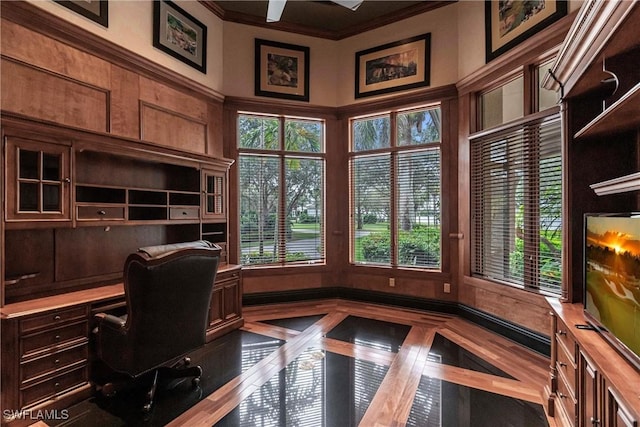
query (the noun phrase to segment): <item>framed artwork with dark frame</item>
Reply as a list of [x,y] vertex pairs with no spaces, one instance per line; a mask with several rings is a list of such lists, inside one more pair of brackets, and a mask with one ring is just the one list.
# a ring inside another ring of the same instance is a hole
[[360,98],[421,87],[430,85],[430,49],[431,33],[421,35],[357,52],[355,66],[355,98]]
[[172,2],[167,0],[154,1],[153,18],[153,46],[206,74],[207,44],[207,27],[194,17]]
[[567,0],[536,0],[530,1],[516,0],[512,1],[498,0],[485,0],[485,27],[486,49],[486,62],[489,62],[559,19],[567,14]]
[[309,75],[310,49],[307,47],[259,39],[255,39],[255,95],[301,101],[309,101]]
[[59,4],[93,21],[105,27],[108,27],[108,0],[54,0]]

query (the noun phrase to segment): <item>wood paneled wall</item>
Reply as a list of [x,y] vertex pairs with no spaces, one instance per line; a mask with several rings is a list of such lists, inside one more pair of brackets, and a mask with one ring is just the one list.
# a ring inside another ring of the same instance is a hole
[[[458,85],[459,95],[455,87],[432,88],[403,95],[334,109],[313,107],[305,104],[228,99],[223,103],[223,96],[84,31],[25,2],[2,2],[1,42],[2,58],[1,71],[2,109],[40,120],[147,141],[163,146],[220,157],[237,158],[235,116],[237,109],[303,116],[324,117],[327,121],[327,266],[247,270],[243,273],[245,294],[339,286],[462,303],[544,334],[548,333],[547,308],[541,296],[510,287],[472,279],[469,273],[469,180],[468,137],[473,109],[471,94],[530,55],[550,49],[559,44],[570,23],[570,18],[531,38],[516,53],[504,55]],[[443,122],[450,125],[443,133],[443,272],[428,273],[417,271],[360,267],[349,265],[348,161],[348,117],[384,109],[443,100]],[[230,262],[237,262],[239,238],[236,165],[231,168],[229,209],[230,229],[229,248]],[[444,293],[444,283],[451,283],[451,293]],[[395,287],[389,287],[389,277],[396,278]]]
[[[1,43],[2,57],[1,70],[2,110],[23,115],[31,118],[97,132],[101,132],[138,139],[185,151],[222,157],[222,98],[191,83],[169,70],[160,69],[141,60],[136,63],[121,55],[117,47],[89,35],[81,47],[74,42],[73,35],[81,31],[64,21],[23,2],[12,2],[11,7],[2,4]],[[58,34],[50,28],[68,29]],[[111,56],[105,57],[104,50],[111,52]]]

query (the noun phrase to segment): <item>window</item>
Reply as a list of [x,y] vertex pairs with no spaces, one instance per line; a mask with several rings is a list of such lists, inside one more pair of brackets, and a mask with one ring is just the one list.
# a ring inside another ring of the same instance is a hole
[[324,137],[324,122],[320,120],[250,114],[240,114],[238,122],[239,159],[240,219],[241,260],[243,265],[279,265],[297,263],[313,263],[324,262],[325,257],[324,234],[324,186],[325,176]]
[[351,262],[358,264],[373,264],[422,268],[439,270],[441,263],[440,236],[441,232],[441,149],[441,108],[432,106],[356,119],[351,120],[350,185],[351,245]]
[[[491,129],[471,137],[471,267],[473,275],[529,289],[555,294],[561,294],[561,244],[562,218],[561,127],[559,113],[549,109],[550,98],[538,90],[529,98],[537,101],[534,106],[527,108],[522,101],[521,111],[532,111],[544,109],[546,113],[532,113],[509,125]],[[478,96],[481,110],[484,105],[485,93]],[[537,76],[544,65],[532,68]],[[480,116],[480,123],[486,124]]]
[[524,96],[523,91],[523,76],[519,75],[518,77],[494,89],[488,91],[480,95],[479,99],[480,103],[481,123],[481,129],[485,129],[523,117]]

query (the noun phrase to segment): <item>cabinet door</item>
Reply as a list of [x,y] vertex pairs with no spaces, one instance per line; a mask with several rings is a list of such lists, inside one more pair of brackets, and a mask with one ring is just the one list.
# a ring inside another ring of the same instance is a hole
[[638,427],[638,421],[626,407],[622,403],[616,392],[612,389],[608,387],[607,400],[607,427]]
[[226,172],[222,171],[203,170],[202,183],[203,187],[202,192],[202,213],[203,219],[219,219],[224,220],[226,217]]
[[597,426],[601,425],[601,413],[602,403],[598,397],[600,387],[598,386],[599,376],[597,370],[587,358],[582,354],[580,354],[580,385],[581,389],[579,407],[580,405],[580,418],[579,425],[584,427],[589,426]]
[[13,137],[7,137],[6,142],[7,200],[7,220],[70,220],[70,147],[68,146]]

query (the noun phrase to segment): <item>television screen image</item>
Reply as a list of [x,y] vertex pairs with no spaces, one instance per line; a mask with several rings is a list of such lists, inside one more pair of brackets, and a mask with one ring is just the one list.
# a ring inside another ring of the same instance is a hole
[[639,365],[640,357],[640,214],[617,215],[585,215],[585,298],[584,305],[587,318],[620,350],[633,358],[634,364]]

